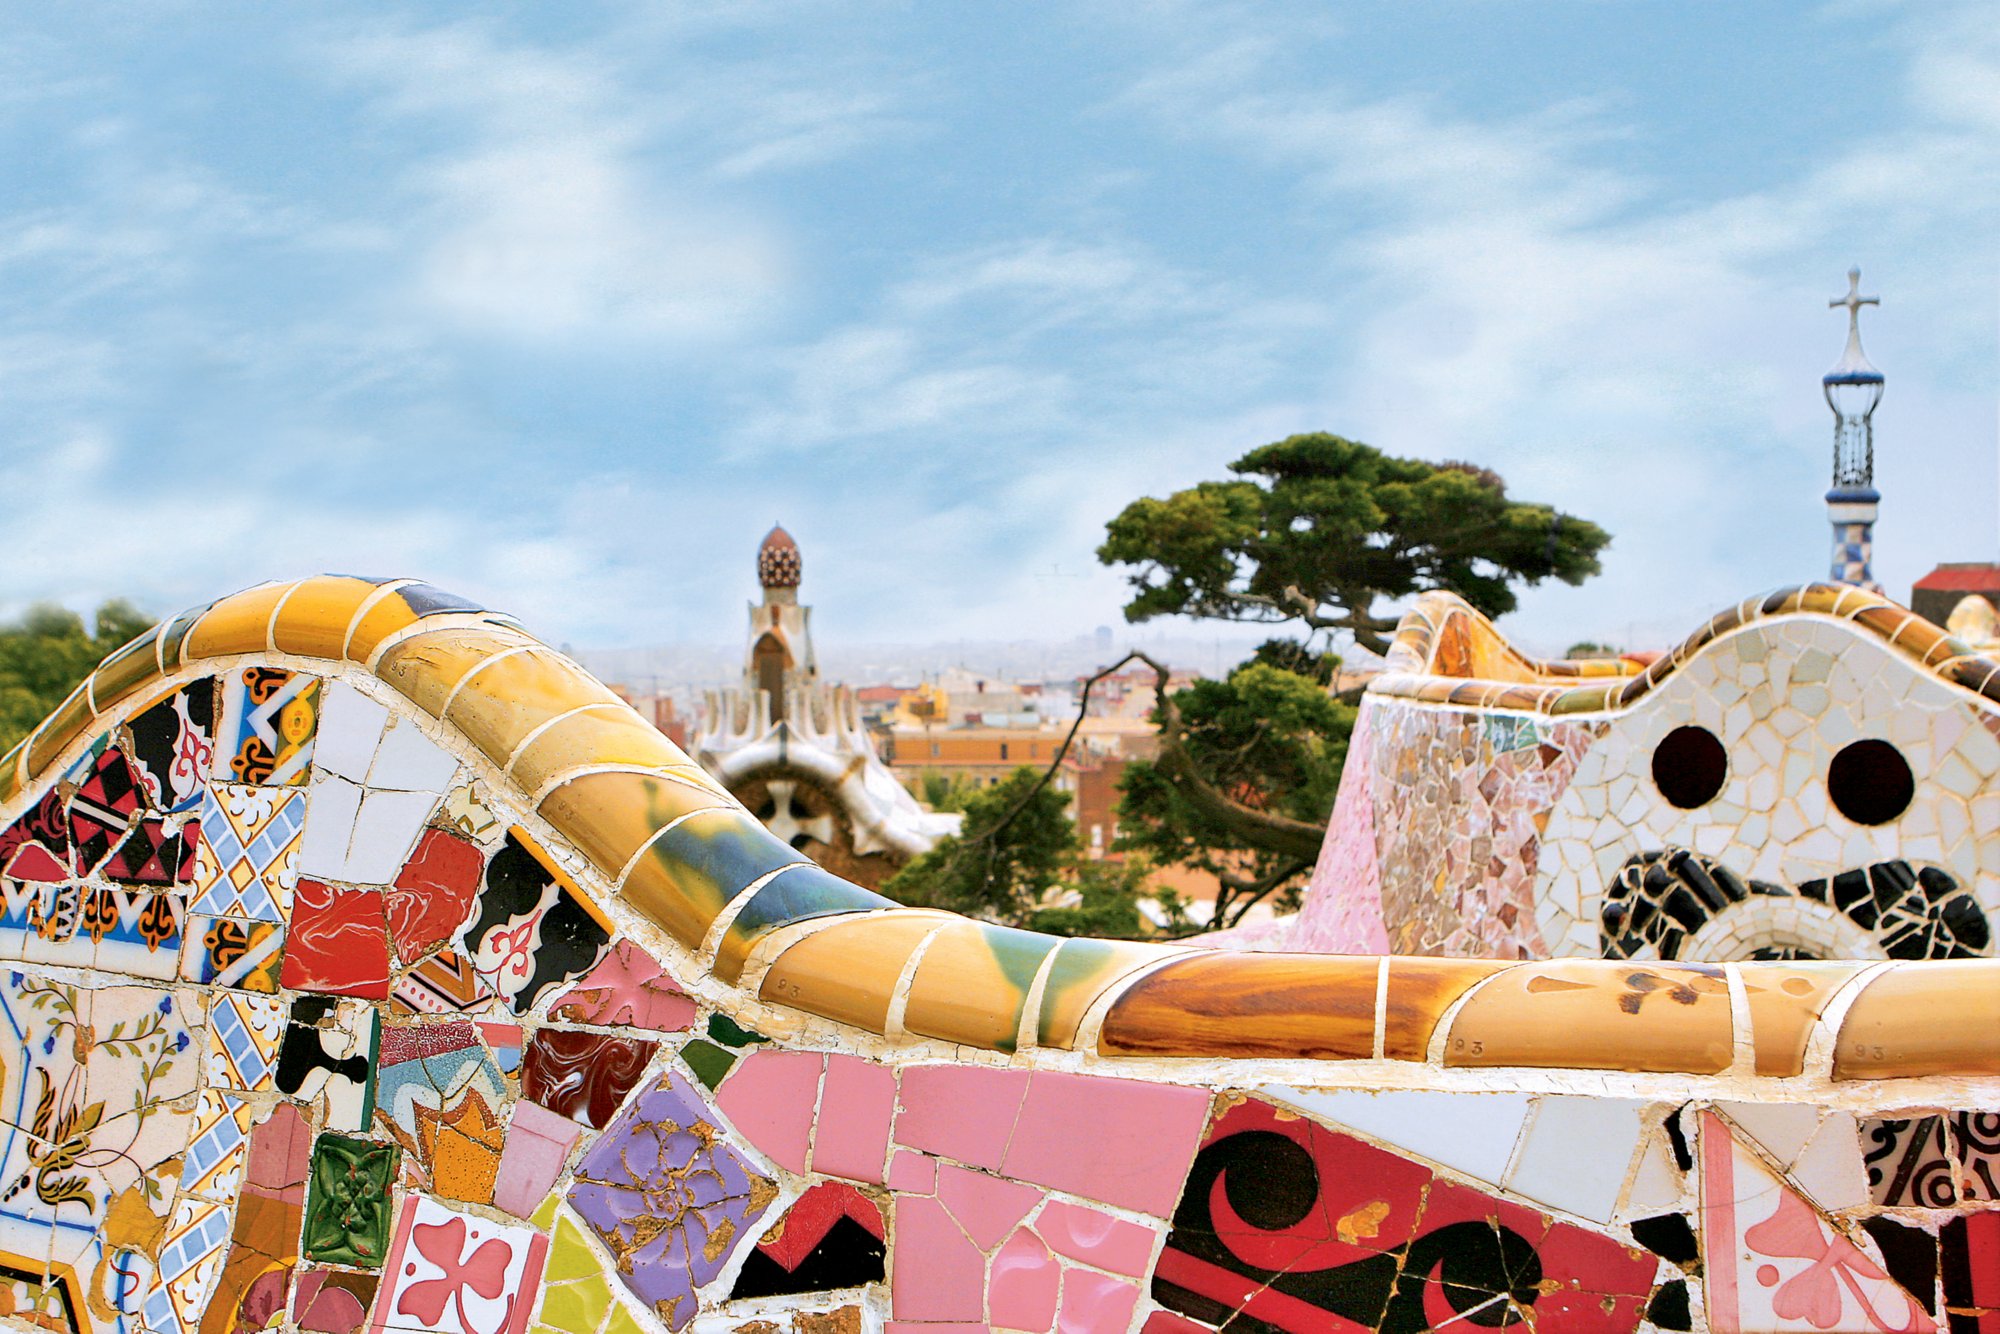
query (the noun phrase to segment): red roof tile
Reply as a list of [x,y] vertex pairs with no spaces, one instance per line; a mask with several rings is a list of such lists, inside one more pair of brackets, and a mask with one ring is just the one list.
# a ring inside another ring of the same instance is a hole
[[1938,567],[1915,583],[1915,589],[1930,591],[1952,591],[1988,594],[2000,592],[2000,565],[1985,563],[1947,563]]

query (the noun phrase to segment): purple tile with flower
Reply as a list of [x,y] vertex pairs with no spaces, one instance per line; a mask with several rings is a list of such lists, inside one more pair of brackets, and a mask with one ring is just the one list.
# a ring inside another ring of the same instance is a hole
[[673,1073],[645,1093],[628,1112],[609,1127],[579,1163],[568,1200],[618,1258],[618,1276],[639,1299],[654,1308],[671,1329],[682,1329],[696,1315],[695,1289],[715,1279],[752,1223],[767,1210],[776,1192],[772,1183],[749,1172],[745,1158],[727,1144],[712,1111],[683,1077]]

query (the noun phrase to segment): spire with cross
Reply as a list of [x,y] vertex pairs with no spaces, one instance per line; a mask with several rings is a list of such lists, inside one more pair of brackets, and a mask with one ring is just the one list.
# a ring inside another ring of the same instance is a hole
[[1832,488],[1825,494],[1835,535],[1831,575],[1835,580],[1875,588],[1872,572],[1872,529],[1881,499],[1873,484],[1873,414],[1883,395],[1884,375],[1870,363],[1861,346],[1858,314],[1863,306],[1880,305],[1879,297],[1861,295],[1859,267],[1850,269],[1847,295],[1829,300],[1829,309],[1845,308],[1849,318],[1848,339],[1841,360],[1822,377],[1823,394],[1835,417]]
[[1881,304],[1878,296],[1861,296],[1859,289],[1860,270],[1856,266],[1848,271],[1849,289],[1846,295],[1829,300],[1829,308],[1846,308],[1850,317],[1847,344],[1841,360],[1823,379],[1823,384],[1882,384],[1883,376],[1868,360],[1862,349],[1859,325],[1859,312],[1862,307]]

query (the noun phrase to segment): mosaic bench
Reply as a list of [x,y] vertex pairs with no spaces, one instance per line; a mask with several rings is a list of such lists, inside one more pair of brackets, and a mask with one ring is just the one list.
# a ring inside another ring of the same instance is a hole
[[229,1334],[262,1329],[517,1334],[1067,1331],[1527,1330],[2000,1330],[2000,962],[1693,963],[1256,955],[1043,936],[890,903],[801,861],[603,686],[509,621],[420,583],[324,577],[251,589],[175,619],[110,657],[0,768],[0,1318],[49,1330]]
[[1289,949],[1531,958],[1966,958],[1992,955],[2000,903],[2000,660],[1888,600],[1850,585],[1815,584],[1746,599],[1655,660],[1536,661],[1517,651],[1479,614],[1452,594],[1426,594],[1398,628],[1387,670],[1364,695],[1325,848],[1302,911],[1262,941]]

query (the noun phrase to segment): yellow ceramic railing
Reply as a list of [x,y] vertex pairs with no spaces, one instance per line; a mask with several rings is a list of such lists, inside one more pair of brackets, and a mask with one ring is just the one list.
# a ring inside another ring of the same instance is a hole
[[2000,662],[1898,604],[1853,585],[1813,583],[1751,597],[1715,616],[1672,650],[1643,666],[1633,659],[1535,660],[1519,652],[1477,611],[1452,593],[1426,593],[1399,624],[1388,657],[1389,669],[1369,684],[1375,693],[1430,702],[1566,716],[1606,712],[1628,707],[1656,688],[1704,646],[1735,629],[1762,620],[1804,613],[1838,618],[1872,635],[1943,680],[2000,701]]
[[[1730,1077],[1740,1087],[1768,1077],[1803,1083],[2000,1074],[2000,961],[1706,965],[1583,961],[1523,962],[1221,953],[1168,945],[1058,938],[896,904],[805,864],[677,748],[572,661],[501,617],[420,583],[325,576],[249,589],[177,617],[114,654],[0,765],[0,817],[8,818],[88,740],[163,683],[245,661],[371,674],[457,734],[590,865],[604,889],[676,940],[745,1011],[815,1016],[898,1041],[934,1039],[992,1053],[1040,1049],[1106,1058],[1250,1059],[1409,1063],[1407,1070],[1504,1067]],[[1808,607],[1850,617],[1976,690],[1994,676],[1937,631],[1912,625],[1900,609],[1852,591],[1815,586],[1737,607],[1644,674],[1593,685],[1473,683],[1502,691],[1552,691],[1557,713],[1573,695],[1606,703],[1649,687],[1699,643],[1746,618]],[[1405,626],[1397,664],[1411,674],[1427,662],[1442,600],[1430,598]],[[1434,680],[1407,675],[1382,687],[1422,697]]]

